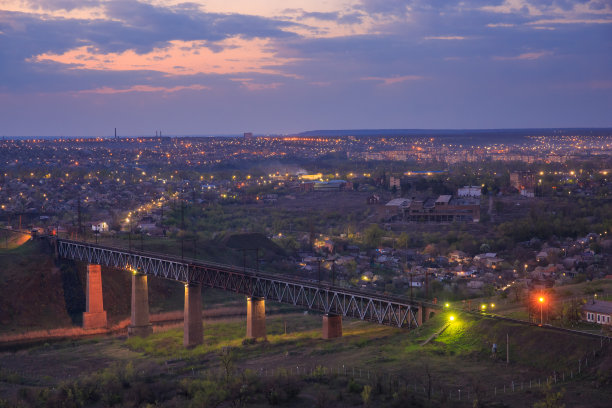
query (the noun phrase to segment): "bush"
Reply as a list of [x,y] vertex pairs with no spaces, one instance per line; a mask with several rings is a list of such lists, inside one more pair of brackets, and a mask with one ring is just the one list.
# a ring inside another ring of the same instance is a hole
[[356,382],[355,382],[353,378],[352,377],[349,381],[347,388],[350,393],[358,394],[362,392],[364,387],[360,384]]

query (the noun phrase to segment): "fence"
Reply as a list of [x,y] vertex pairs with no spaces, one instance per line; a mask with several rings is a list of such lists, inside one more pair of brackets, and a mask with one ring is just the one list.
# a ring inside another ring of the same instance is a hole
[[[554,371],[548,375],[538,376],[530,378],[520,378],[488,386],[478,386],[467,382],[450,384],[437,380],[438,374],[429,373],[424,368],[421,375],[392,373],[388,373],[367,368],[343,364],[335,365],[317,364],[284,366],[273,368],[261,368],[255,372],[261,377],[266,378],[282,375],[295,376],[305,380],[317,380],[321,381],[338,376],[346,377],[365,384],[370,384],[379,388],[381,392],[390,394],[401,392],[412,393],[436,401],[461,401],[470,402],[474,400],[498,399],[518,393],[540,389],[545,386],[566,383],[582,378],[590,366],[597,362],[597,358],[612,350],[612,344],[609,337],[604,343],[603,338],[598,349],[594,350],[563,369]],[[202,375],[205,371],[197,371],[192,368],[190,374],[194,376]],[[174,370],[168,365],[168,374],[175,374]]]

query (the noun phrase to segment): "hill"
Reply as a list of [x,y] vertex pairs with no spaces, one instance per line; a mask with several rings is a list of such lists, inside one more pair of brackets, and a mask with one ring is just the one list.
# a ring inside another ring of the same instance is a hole
[[[448,313],[437,316],[418,330],[409,331],[352,320],[345,320],[343,337],[328,341],[320,339],[320,316],[296,314],[267,319],[268,336],[266,341],[244,341],[245,321],[230,321],[205,325],[205,344],[189,350],[182,348],[182,331],[176,328],[147,338],[83,340],[44,346],[12,354],[0,354],[0,394],[6,401],[24,406],[143,406],[147,403],[165,407],[186,406],[231,406],[354,407],[361,406],[402,407],[465,406],[488,407],[525,407],[548,398],[573,407],[606,407],[612,396],[609,344],[603,348],[591,338],[564,334],[556,336],[546,329],[457,314],[457,319],[447,327]],[[490,341],[502,342],[507,332],[511,335],[510,364],[501,355],[491,356]],[[423,340],[440,331],[436,339],[423,346]],[[579,357],[582,365],[579,375],[578,364]]]

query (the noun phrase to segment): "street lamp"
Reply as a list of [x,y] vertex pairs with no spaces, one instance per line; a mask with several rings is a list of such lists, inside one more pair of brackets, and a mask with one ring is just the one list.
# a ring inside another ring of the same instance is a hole
[[543,325],[543,304],[545,300],[544,297],[539,297],[538,302],[539,300],[540,305],[541,317],[541,325]]

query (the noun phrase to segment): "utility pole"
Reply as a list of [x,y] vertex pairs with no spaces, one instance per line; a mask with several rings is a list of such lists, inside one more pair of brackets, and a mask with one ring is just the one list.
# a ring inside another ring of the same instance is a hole
[[335,261],[332,261],[332,285],[335,285]]
[[414,273],[410,272],[410,296],[411,302],[413,299],[413,274]]
[[81,206],[80,193],[77,197],[77,215],[78,229],[78,233],[83,234],[82,226],[81,211]]
[[184,256],[184,204],[182,200],[181,201],[181,260],[183,260]]
[[257,246],[256,251],[256,272],[259,273],[259,249]]
[[197,243],[198,237],[197,232],[193,240],[193,258],[196,259],[197,257]]
[[509,364],[509,335],[507,332],[507,344],[506,363]]
[[242,249],[243,253],[243,272],[246,273],[246,248],[244,248]]

